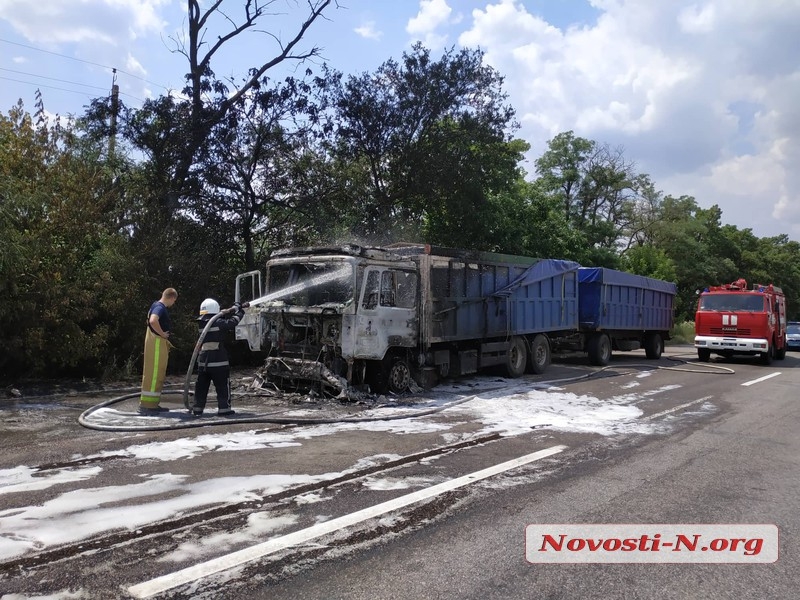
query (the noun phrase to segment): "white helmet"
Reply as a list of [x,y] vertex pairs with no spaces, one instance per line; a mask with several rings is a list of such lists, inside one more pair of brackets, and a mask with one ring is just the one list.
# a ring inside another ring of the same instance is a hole
[[212,298],[207,298],[201,303],[199,315],[201,316],[218,314],[220,310],[220,306],[218,302]]

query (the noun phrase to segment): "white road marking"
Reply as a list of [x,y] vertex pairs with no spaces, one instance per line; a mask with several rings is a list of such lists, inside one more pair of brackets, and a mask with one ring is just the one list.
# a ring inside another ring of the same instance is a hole
[[684,409],[695,404],[702,403],[714,397],[712,396],[707,396],[678,406],[677,406],[649,416],[644,418],[643,420],[652,420]]
[[768,379],[781,375],[781,372],[775,372],[770,374],[741,384],[743,386],[749,386],[754,384],[759,383]]
[[408,494],[386,502],[255,545],[187,568],[128,587],[128,592],[136,598],[147,598],[179,586],[263,557],[267,555],[308,541],[338,530],[427,499],[550,456],[562,452],[568,446],[558,445],[536,452],[421,490]]

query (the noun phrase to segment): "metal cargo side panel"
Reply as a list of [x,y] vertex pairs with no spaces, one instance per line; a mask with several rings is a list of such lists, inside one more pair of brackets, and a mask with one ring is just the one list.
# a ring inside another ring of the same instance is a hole
[[564,261],[529,261],[523,264],[480,262],[455,258],[431,257],[430,282],[430,318],[427,323],[429,343],[489,338],[560,329],[577,327],[577,264]]
[[581,267],[578,274],[579,284],[579,318],[581,327],[591,329],[630,330],[645,330],[668,331],[673,325],[673,309],[676,287],[673,283],[606,268],[593,268]]
[[514,290],[509,297],[510,317],[509,333],[514,335],[573,330],[578,327],[578,295],[577,264],[573,263],[576,268],[564,267],[567,261],[543,260],[537,265],[539,273],[530,281],[526,281]]

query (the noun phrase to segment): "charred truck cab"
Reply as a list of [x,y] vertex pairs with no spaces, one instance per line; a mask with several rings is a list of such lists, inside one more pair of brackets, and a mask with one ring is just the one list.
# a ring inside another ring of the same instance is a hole
[[260,271],[250,272],[237,276],[236,300],[245,301],[250,297],[250,305],[236,332],[237,339],[245,339],[252,351],[267,351],[266,374],[280,389],[305,388],[318,384],[328,392],[341,392],[350,384],[372,384],[395,390],[406,389],[410,383],[410,370],[407,364],[409,352],[418,344],[418,276],[415,264],[406,258],[383,250],[349,245],[335,248],[307,248],[275,251],[267,263],[266,288],[262,289]]
[[773,358],[784,359],[787,345],[786,328],[786,300],[781,288],[771,285],[754,284],[751,290],[743,278],[729,284],[708,287],[700,293],[695,318],[695,344],[699,360],[707,363],[712,353],[726,357],[731,357],[736,354],[759,356],[763,364],[770,364]]

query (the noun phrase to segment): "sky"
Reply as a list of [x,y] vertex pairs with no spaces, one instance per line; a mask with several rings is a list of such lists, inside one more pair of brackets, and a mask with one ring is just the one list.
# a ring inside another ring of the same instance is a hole
[[[307,31],[301,50],[317,45],[329,66],[348,75],[372,71],[388,59],[398,59],[419,40],[437,57],[445,48],[481,48],[487,62],[504,77],[504,86],[521,127],[515,134],[532,145],[523,168],[532,176],[535,162],[555,135],[567,131],[619,150],[667,196],[693,196],[702,209],[717,204],[722,210],[722,223],[751,229],[758,238],[784,234],[800,242],[800,55],[800,3],[796,0],[341,0]],[[80,115],[92,98],[107,95],[115,76],[125,103],[136,108],[145,99],[181,89],[188,62],[178,51],[186,19],[185,0],[0,0],[0,112],[7,113],[21,98],[27,111],[35,111],[35,90],[40,89],[48,113]],[[218,77],[243,78],[249,69],[276,55],[275,39],[251,31],[239,39],[211,65]],[[303,0],[271,0],[269,17],[260,27],[284,41],[294,36],[306,4]],[[241,22],[243,0],[224,0],[222,7],[233,21]],[[222,22],[210,21],[208,40],[220,33]],[[288,65],[273,75],[287,75]]]

